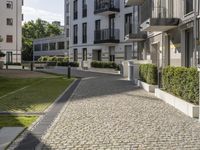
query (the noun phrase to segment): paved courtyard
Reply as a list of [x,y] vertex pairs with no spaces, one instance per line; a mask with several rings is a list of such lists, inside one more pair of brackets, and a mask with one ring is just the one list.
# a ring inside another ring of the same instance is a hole
[[132,85],[132,83],[121,79],[118,75],[111,75],[90,73],[89,75],[82,73],[84,77],[68,103],[67,103],[65,108],[50,128],[44,137],[42,142],[43,144],[42,149],[69,150],[73,149],[81,150],[85,149],[96,150],[104,149],[123,150],[155,150],[165,149],[168,150],[200,150],[200,125],[197,120],[188,117],[183,114],[172,107],[159,100],[152,95]]

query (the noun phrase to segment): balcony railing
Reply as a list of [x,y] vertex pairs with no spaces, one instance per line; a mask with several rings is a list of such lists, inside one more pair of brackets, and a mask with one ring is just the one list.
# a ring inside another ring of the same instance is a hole
[[156,6],[155,2],[154,2],[150,0],[146,0],[141,7],[142,8],[140,9],[145,11],[142,11],[141,17],[141,21],[143,22],[150,18],[163,18],[161,19],[173,18],[173,4],[172,4],[168,1],[163,1],[160,3],[164,2],[162,3],[168,3],[168,6],[166,7],[162,6],[162,4],[159,5],[161,6]]
[[94,12],[95,14],[109,11],[118,12],[120,11],[120,0],[96,0],[94,1],[94,5],[95,9],[94,7]]
[[104,29],[100,30],[96,30],[94,33],[94,43],[119,43],[120,35],[120,30],[118,29]]

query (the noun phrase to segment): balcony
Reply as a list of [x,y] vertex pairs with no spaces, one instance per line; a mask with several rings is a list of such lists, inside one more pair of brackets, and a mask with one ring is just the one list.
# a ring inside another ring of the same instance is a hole
[[96,30],[94,33],[94,44],[105,43],[119,43],[120,41],[120,30],[118,29],[103,29],[101,30]]
[[[175,18],[173,15],[173,5],[169,3],[171,2],[167,0],[166,1],[162,1],[159,7],[157,7],[158,5],[157,3],[150,0],[147,0],[142,4],[141,9],[142,11],[141,16],[141,20],[142,24],[140,25],[141,29],[141,31],[149,31],[153,32],[154,31],[162,32],[170,30],[178,26],[179,22],[179,18]],[[163,6],[167,6],[168,7],[163,7]]]
[[125,5],[128,6],[139,5],[143,4],[145,0],[125,0]]
[[125,26],[125,41],[130,42],[139,42],[144,41],[147,37],[147,33],[144,31],[139,31],[139,25],[128,24],[126,25]]
[[94,10],[94,14],[104,15],[108,15],[115,14],[119,12],[120,12],[120,0],[95,0],[94,3],[94,8],[95,6]]

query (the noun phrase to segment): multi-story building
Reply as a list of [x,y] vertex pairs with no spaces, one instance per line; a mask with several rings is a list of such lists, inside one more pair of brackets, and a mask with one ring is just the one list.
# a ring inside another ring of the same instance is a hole
[[[152,60],[152,63],[156,64],[160,67],[164,67],[168,65],[177,66],[184,66],[188,67],[192,66],[196,66],[199,61],[199,39],[200,31],[199,33],[200,26],[199,22],[200,14],[200,2],[197,0],[126,0],[126,5],[132,5],[139,9],[140,22],[139,25],[140,31],[147,32],[147,37],[144,41],[143,54],[143,58],[147,60]],[[129,36],[127,40],[131,40],[135,39],[135,36]],[[139,34],[136,35],[139,36]]]
[[120,63],[125,60],[138,59],[138,53],[137,51],[138,47],[137,42],[126,40],[125,36],[128,31],[127,28],[128,25],[135,22],[131,22],[133,17],[133,7],[126,7],[123,0],[119,0],[65,0],[65,17],[66,35],[69,35],[70,47],[70,53],[69,53],[71,61],[76,61],[80,62],[85,61],[91,62],[92,61],[98,61],[113,62]]
[[4,41],[0,42],[0,50],[6,54],[6,57],[2,58],[2,61],[9,63],[21,62],[21,58],[22,38],[22,27],[21,29],[22,23],[22,18],[23,20],[22,12],[23,0],[1,0],[0,3],[0,35],[3,40]]
[[68,39],[67,39],[65,34],[61,35],[52,37],[43,38],[34,40],[33,43],[33,60],[37,61],[41,56],[57,56],[61,57],[68,56],[69,44],[69,43]]

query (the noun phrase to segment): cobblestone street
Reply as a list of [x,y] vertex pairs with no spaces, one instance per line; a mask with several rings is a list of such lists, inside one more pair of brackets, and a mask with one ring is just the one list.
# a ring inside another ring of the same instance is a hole
[[120,76],[114,75],[93,74],[88,77],[83,78],[80,84],[65,107],[59,115],[59,116],[50,128],[44,137],[42,142],[43,144],[42,149],[68,150],[75,149],[81,150],[85,149],[96,150],[106,149],[121,150],[151,150],[155,149],[158,150],[162,149],[171,150],[200,150],[200,125],[197,120],[188,117],[183,114],[172,107],[157,99],[151,94],[149,94],[142,90],[136,87],[130,82],[121,79]]

